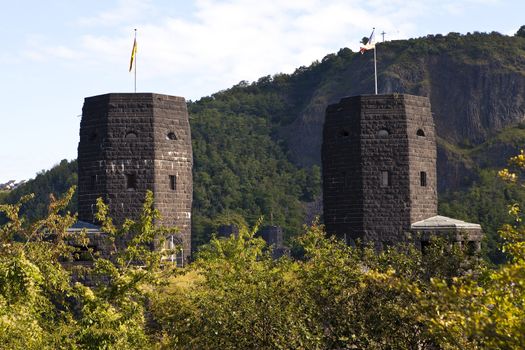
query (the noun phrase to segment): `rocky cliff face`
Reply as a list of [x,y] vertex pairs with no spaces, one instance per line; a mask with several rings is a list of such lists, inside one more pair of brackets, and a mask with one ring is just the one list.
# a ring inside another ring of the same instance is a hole
[[[458,61],[447,55],[429,59],[427,67],[430,79],[429,94],[432,102],[438,133],[450,140],[457,142],[467,140],[477,145],[504,127],[514,123],[522,122],[525,117],[525,72],[512,69],[511,62],[502,62],[493,58],[486,62],[472,62]],[[525,69],[525,61],[521,56],[521,62],[516,63]]]
[[[406,93],[430,97],[438,136],[442,141],[458,147],[445,147],[441,142],[438,147],[439,190],[452,190],[467,186],[475,176],[475,167],[501,163],[496,158],[512,154],[516,148],[505,146],[505,155],[486,146],[487,155],[495,159],[484,160],[485,164],[480,164],[480,159],[469,155],[459,155],[456,148],[474,147],[482,144],[505,128],[525,121],[525,38],[502,36],[498,34],[482,34],[461,36],[457,34],[445,36],[431,36],[427,38],[382,43],[377,46],[379,93]],[[287,141],[293,161],[301,165],[320,164],[321,131],[326,106],[345,96],[373,93],[373,53],[369,52],[364,55],[354,55],[342,64],[336,65],[315,88],[310,99],[292,124],[285,128],[282,134]],[[327,56],[321,64],[326,64],[332,57]]]

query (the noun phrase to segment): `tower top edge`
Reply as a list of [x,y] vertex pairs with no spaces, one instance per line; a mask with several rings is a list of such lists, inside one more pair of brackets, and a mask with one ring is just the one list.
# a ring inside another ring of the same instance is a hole
[[430,101],[428,97],[408,94],[394,93],[389,94],[367,94],[351,96],[341,98],[338,103],[330,104],[327,108],[327,112],[331,112],[335,110],[338,110],[342,107],[349,105],[359,105],[363,103],[387,103],[397,101],[404,103],[402,104],[413,102],[429,104],[430,106]]
[[85,97],[85,102],[106,101],[124,101],[128,102],[137,101],[151,101],[158,100],[163,101],[186,102],[184,97],[162,94],[141,92],[142,93],[109,93],[98,95],[93,96]]

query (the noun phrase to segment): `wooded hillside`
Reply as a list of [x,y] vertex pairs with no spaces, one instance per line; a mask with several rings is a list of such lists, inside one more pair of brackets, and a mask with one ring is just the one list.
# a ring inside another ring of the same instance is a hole
[[[194,184],[193,235],[196,245],[207,242],[216,224],[241,215],[252,223],[263,214],[266,222],[283,226],[288,238],[299,232],[302,223],[320,213],[320,159],[321,131],[326,106],[345,96],[373,93],[373,54],[369,52],[363,55],[342,47],[337,53],[330,54],[308,66],[299,67],[294,73],[262,77],[256,83],[241,82],[231,88],[189,103],[194,155]],[[525,38],[521,36],[505,36],[498,33],[451,33],[414,39],[384,42],[377,45],[379,93],[406,93],[428,96],[431,100],[438,136],[438,187],[440,195],[440,213],[483,224],[489,238],[489,248],[494,261],[499,259],[494,252],[497,227],[506,221],[505,204],[511,202],[523,203],[525,195],[521,189],[508,189],[493,176],[525,143]],[[6,200],[12,202],[23,193],[38,192],[37,199],[28,204],[36,216],[45,209],[45,197],[50,192],[61,193],[76,180],[75,165],[62,162],[57,168],[45,173],[8,195]]]

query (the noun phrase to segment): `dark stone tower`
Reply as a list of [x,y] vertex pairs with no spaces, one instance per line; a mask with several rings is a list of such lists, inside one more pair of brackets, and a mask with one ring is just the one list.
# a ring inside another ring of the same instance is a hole
[[342,237],[372,241],[381,246],[406,240],[407,234],[411,229],[411,224],[437,215],[436,154],[436,142],[434,126],[428,98],[408,95],[390,94],[392,95],[371,95],[343,98],[339,103],[328,106],[324,125],[322,153],[324,204],[324,221],[328,232]]
[[140,215],[146,191],[153,191],[155,199],[155,207],[160,211],[162,218],[160,224],[166,226],[177,226],[180,230],[177,238],[182,241],[184,258],[190,255],[191,241],[192,175],[192,151],[190,129],[186,104],[184,98],[150,93],[113,93],[86,98],[84,102],[78,150],[78,210],[79,220],[94,223],[95,200],[101,196],[110,206],[110,214],[116,224],[120,224],[127,218],[136,219]]

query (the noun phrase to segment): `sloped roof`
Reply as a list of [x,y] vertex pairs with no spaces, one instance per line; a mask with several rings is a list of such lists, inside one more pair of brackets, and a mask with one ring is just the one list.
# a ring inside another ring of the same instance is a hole
[[411,224],[411,230],[438,230],[442,229],[444,230],[448,229],[463,230],[481,230],[481,226],[479,224],[471,223],[460,220],[438,215]]
[[94,225],[94,224],[79,220],[73,224],[68,230],[69,232],[73,232],[80,231],[85,228],[88,232],[100,232],[100,226]]

